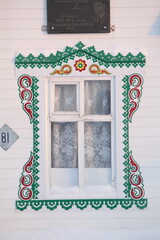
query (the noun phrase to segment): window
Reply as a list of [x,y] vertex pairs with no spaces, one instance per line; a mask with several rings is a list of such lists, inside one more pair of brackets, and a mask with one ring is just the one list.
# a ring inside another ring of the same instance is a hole
[[[20,178],[20,183],[18,193],[19,200],[16,201],[16,208],[22,211],[29,206],[36,211],[40,209],[44,206],[49,210],[53,210],[60,206],[65,210],[69,210],[74,206],[82,210],[89,206],[96,210],[104,206],[110,209],[115,209],[118,205],[125,209],[131,208],[134,205],[141,209],[147,207],[147,199],[144,198],[144,186],[140,168],[133,156],[130,144],[130,127],[132,123],[133,114],[137,111],[142,94],[143,78],[143,68],[145,64],[145,57],[141,52],[136,55],[129,53],[125,56],[119,53],[116,56],[103,51],[96,51],[94,46],[85,48],[84,43],[78,42],[75,48],[66,46],[64,52],[58,51],[55,56],[52,52],[47,58],[41,53],[37,58],[31,54],[24,56],[20,53],[15,59],[16,73],[23,74],[18,78],[19,94],[23,109],[29,118],[29,122],[32,127],[33,135],[32,147],[29,155],[29,159],[25,162]],[[116,187],[109,187],[115,185],[114,175],[116,178]],[[52,77],[46,84],[45,78],[49,78]],[[40,67],[42,71],[37,71]],[[101,76],[107,76],[103,79]]]
[[111,185],[114,174],[114,120],[113,86],[114,78],[98,78],[79,78],[75,80],[59,78],[57,79],[50,79],[49,90],[50,94],[49,107],[50,117],[49,115],[50,146],[49,153],[51,161],[50,165],[51,169],[50,179],[51,183],[51,188],[53,192],[60,192],[89,191],[101,190],[107,189],[104,187]]

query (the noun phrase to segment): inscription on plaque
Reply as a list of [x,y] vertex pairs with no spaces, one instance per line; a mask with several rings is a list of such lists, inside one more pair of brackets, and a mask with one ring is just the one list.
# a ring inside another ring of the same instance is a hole
[[105,33],[110,32],[110,0],[47,0],[47,27],[48,33]]
[[1,128],[0,129],[0,145],[6,152],[12,145],[19,137],[7,124],[6,124]]

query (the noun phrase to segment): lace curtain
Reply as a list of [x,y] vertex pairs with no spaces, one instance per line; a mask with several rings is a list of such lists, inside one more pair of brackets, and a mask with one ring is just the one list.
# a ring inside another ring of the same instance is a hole
[[55,110],[58,111],[77,111],[76,96],[76,85],[55,85]]
[[85,81],[85,113],[89,115],[95,114],[96,115],[103,115],[110,114],[110,81]]
[[77,124],[75,123],[68,122],[66,123],[52,123],[51,126],[51,138],[52,148],[51,152],[52,164],[52,168],[77,168],[78,166],[78,152],[77,133]]
[[[85,152],[85,168],[111,168],[111,122],[84,122]],[[51,141],[52,149],[51,153],[52,161],[52,168],[78,168],[78,130],[77,123],[71,122],[66,122],[62,123],[51,123]],[[110,81],[85,81],[85,115],[103,115],[110,114]],[[77,97],[76,89],[76,85],[56,85],[55,91],[56,99],[56,111],[77,111],[76,107],[77,105],[76,101]]]
[[85,123],[85,167],[88,168],[110,168],[111,166],[111,123],[109,122],[88,122],[90,123]]

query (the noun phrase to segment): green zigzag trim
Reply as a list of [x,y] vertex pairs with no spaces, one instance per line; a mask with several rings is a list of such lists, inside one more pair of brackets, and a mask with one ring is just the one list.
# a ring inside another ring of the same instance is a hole
[[124,193],[125,193],[125,197],[130,197],[130,195],[131,185],[129,181],[130,173],[129,155],[129,118],[128,120],[129,104],[128,94],[130,87],[128,81],[129,80],[129,76],[125,76],[123,80],[122,80],[124,83],[123,87],[124,91],[123,94],[124,98],[123,101],[124,105],[123,108],[124,112],[123,114],[124,120],[123,119],[124,128],[123,126],[124,133],[123,135],[124,139],[123,143],[124,145],[124,149],[123,147],[124,154],[123,156],[125,160],[123,164],[124,164],[125,168],[124,169],[125,174],[124,178],[125,182],[124,184],[125,188]]
[[83,199],[79,200],[76,199],[72,200],[42,200],[22,201],[16,201],[16,208],[21,211],[25,210],[29,205],[33,210],[39,211],[42,207],[46,206],[45,207],[50,210],[54,210],[59,206],[64,209],[67,210],[71,209],[74,206],[81,210],[82,210],[90,206],[94,209],[97,210],[104,206],[105,206],[110,209],[115,209],[119,204],[122,208],[127,209],[131,208],[134,204],[138,207],[138,208],[143,209],[147,207],[147,199],[136,200],[130,199]]
[[49,67],[55,68],[57,65],[60,66],[64,63],[68,63],[69,60],[74,60],[75,57],[84,57],[84,55],[87,59],[91,59],[93,62],[97,62],[100,64],[98,65],[103,65],[107,68],[111,66],[114,68],[118,66],[121,68],[125,66],[128,68],[131,66],[135,67],[139,66],[143,68],[146,62],[145,56],[140,52],[135,56],[130,53],[129,53],[125,56],[124,56],[120,53],[119,53],[115,56],[111,55],[110,53],[106,54],[103,50],[101,51],[96,51],[95,47],[93,46],[87,48],[83,48],[86,46],[81,42],[80,41],[77,45],[76,43],[76,48],[70,47],[67,46],[63,52],[59,51],[57,51],[55,55],[51,54],[47,57],[42,54],[42,53],[38,56],[36,57],[31,54],[30,54],[26,57],[25,57],[21,54],[18,55],[15,59],[15,65],[18,69],[22,67],[26,68],[29,67],[33,68],[38,67],[39,69],[43,67],[47,69]]
[[39,185],[38,182],[39,178],[38,175],[39,171],[38,168],[39,164],[38,159],[39,161],[39,154],[38,156],[39,149],[38,147],[39,143],[38,138],[39,140],[39,134],[38,136],[39,129],[38,125],[39,123],[38,118],[39,116],[38,111],[39,109],[38,104],[39,102],[38,97],[39,95],[37,91],[39,87],[38,86],[37,84],[39,80],[35,77],[32,77],[33,81],[33,89],[32,87],[33,95],[33,154],[34,158],[33,163],[33,177],[34,181],[32,185],[33,195],[33,199],[37,199],[38,198],[37,196],[39,193],[38,189]]

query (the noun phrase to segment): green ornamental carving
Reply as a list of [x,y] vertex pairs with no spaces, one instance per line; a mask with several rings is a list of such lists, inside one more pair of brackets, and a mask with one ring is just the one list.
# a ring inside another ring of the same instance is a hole
[[63,52],[59,51],[58,50],[56,54],[55,55],[51,54],[47,57],[42,54],[36,57],[31,54],[30,54],[26,57],[25,57],[21,54],[18,55],[15,59],[15,65],[18,69],[22,67],[26,69],[26,68],[31,67],[32,69],[36,67],[40,69],[41,67],[47,68],[51,67],[54,68],[57,66],[61,66],[63,62],[64,63],[68,63],[69,60],[73,60],[76,56],[80,57],[84,57],[84,55],[87,59],[91,59],[93,62],[97,62],[99,65],[103,65],[107,68],[110,67],[110,66],[114,68],[118,66],[119,67],[121,68],[125,66],[125,67],[129,68],[130,66],[137,67],[137,66],[144,67],[146,60],[145,61],[145,56],[141,53],[139,53],[135,56],[130,53],[129,53],[125,56],[124,56],[120,53],[119,53],[115,56],[111,55],[110,53],[106,54],[103,50],[101,51],[96,51],[94,46],[86,48],[85,49],[85,45],[81,42],[79,42],[76,46],[75,48],[67,46]]
[[[20,98],[21,100],[23,109],[27,114],[29,116],[30,122],[33,126],[33,149],[31,150],[30,157],[26,164],[24,165],[20,180],[19,191],[18,195],[20,199],[16,201],[16,208],[22,211],[26,209],[29,206],[36,211],[44,207],[50,210],[54,210],[58,207],[68,210],[75,206],[81,210],[85,209],[89,206],[96,210],[100,209],[103,205],[110,209],[115,209],[119,204],[123,209],[128,209],[135,205],[141,209],[147,207],[147,199],[144,198],[144,187],[139,165],[134,159],[132,155],[132,152],[129,148],[129,125],[131,122],[133,115],[138,108],[142,91],[143,78],[138,74],[133,74],[129,76],[125,76],[122,80],[124,83],[123,87],[124,91],[123,94],[124,98],[123,115],[123,127],[124,163],[124,187],[125,199],[75,199],[53,200],[41,200],[38,198],[39,190],[38,176],[39,156],[39,119],[38,80],[36,77],[32,77],[28,75],[22,75],[18,80]],[[42,54],[35,58],[31,54],[26,58],[20,54],[16,59],[16,68],[25,67],[23,68],[32,67],[39,67],[37,68],[53,66],[61,65],[68,62],[69,59],[74,59],[75,55],[80,57],[85,56],[88,59],[92,59],[92,61],[106,66],[120,67],[127,66],[138,66],[143,67],[145,64],[145,56],[140,52],[136,57],[129,53],[125,57],[119,53],[116,57],[109,54],[105,55],[103,51],[97,53],[94,47],[83,48],[86,46],[80,42],[76,46],[77,48],[66,47],[65,52],[57,52],[56,56],[51,54],[48,58],[44,57]]]

